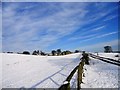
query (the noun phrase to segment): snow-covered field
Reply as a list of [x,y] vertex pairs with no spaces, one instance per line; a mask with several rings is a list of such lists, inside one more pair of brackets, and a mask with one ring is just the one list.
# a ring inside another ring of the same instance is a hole
[[[75,67],[79,64],[81,55],[80,53],[67,55],[63,56],[35,56],[31,55],[13,54],[1,53],[2,55],[2,88],[43,88],[56,88],[60,87],[63,83],[63,82],[74,68]],[[86,65],[83,67],[87,69],[85,71],[84,69],[85,77],[84,76],[83,79],[84,84],[82,84],[82,88],[113,88],[118,87],[118,66],[113,65],[96,59],[91,58],[90,63],[90,65]],[[76,86],[76,80],[77,76],[74,76],[73,80],[72,78],[72,82],[71,86],[74,87]]]
[[29,88],[56,88],[60,87],[60,86],[67,77],[72,70],[80,61],[80,54],[78,53],[79,54],[74,54],[62,56],[37,56],[29,55],[11,54],[2,54],[3,65],[2,68],[3,69],[2,76],[2,87],[5,88],[22,88],[20,87]]
[[118,88],[119,84],[118,86],[118,69],[119,67],[115,65],[104,62],[97,59],[89,58],[91,59],[90,61],[90,65],[85,65],[84,68],[85,77],[83,77],[83,81],[84,83],[82,84],[82,88]]
[[[99,56],[109,58],[116,60],[119,60],[120,56],[118,53],[98,53]],[[119,55],[119,57],[116,57],[114,56]],[[96,53],[92,53],[96,55],[98,54]]]

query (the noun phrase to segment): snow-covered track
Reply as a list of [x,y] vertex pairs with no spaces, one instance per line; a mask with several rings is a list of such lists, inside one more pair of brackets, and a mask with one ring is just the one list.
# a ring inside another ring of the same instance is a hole
[[101,60],[105,62],[109,63],[120,66],[120,61],[115,60],[110,58],[101,57],[90,53],[89,55],[93,58]]

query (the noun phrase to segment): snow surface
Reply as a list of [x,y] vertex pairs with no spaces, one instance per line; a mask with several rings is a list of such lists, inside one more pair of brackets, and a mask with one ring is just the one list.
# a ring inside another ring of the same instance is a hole
[[[1,53],[0,55],[2,55],[2,59],[0,60],[2,63],[2,88],[44,88],[57,88],[61,86],[64,82],[67,77],[74,68],[79,64],[81,55],[80,53],[75,54],[71,54],[63,56],[37,56],[31,55],[13,54]],[[113,65],[96,59],[91,58],[90,63],[90,65],[86,65],[83,67],[87,70],[84,70],[85,76],[84,78],[83,76],[83,82],[85,82],[81,85],[83,89],[84,88],[117,88],[118,86],[118,66]],[[71,82],[71,87],[76,87],[76,81],[77,77],[76,73],[72,79]]]
[[91,59],[90,61],[90,65],[85,65],[84,67],[84,71],[85,77],[83,77],[83,81],[84,83],[82,84],[82,88],[118,88],[118,83],[119,85],[118,80],[118,68],[120,68],[120,67],[115,65],[104,62],[97,59],[89,58]]
[[[116,60],[119,60],[120,56],[119,53],[98,53],[98,57],[99,56],[109,58]],[[117,55],[119,55],[119,57],[114,57]],[[97,53],[92,53],[96,55],[97,55]]]
[[80,54],[78,53],[76,54],[74,54],[62,56],[37,56],[29,55],[11,54],[2,54],[3,63],[2,82],[2,87],[5,88],[23,88],[21,87],[28,88],[57,88],[61,86],[69,74],[75,66],[79,64],[80,60]]

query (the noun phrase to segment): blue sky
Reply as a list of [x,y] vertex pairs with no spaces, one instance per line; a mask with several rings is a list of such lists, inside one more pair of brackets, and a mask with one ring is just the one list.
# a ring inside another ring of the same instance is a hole
[[28,2],[30,3],[24,2],[3,2],[2,5],[2,46],[3,52],[11,51],[16,52],[21,52],[25,50],[31,51],[36,50],[41,50],[46,52],[50,52],[52,50],[60,48],[60,49],[65,50],[70,50],[74,51],[76,49],[90,51],[103,51],[105,45],[110,45],[112,46],[114,50],[116,50],[118,46],[118,3],[116,2],[98,2],[100,3],[94,2],[75,2],[77,3],[71,2],[33,2]]

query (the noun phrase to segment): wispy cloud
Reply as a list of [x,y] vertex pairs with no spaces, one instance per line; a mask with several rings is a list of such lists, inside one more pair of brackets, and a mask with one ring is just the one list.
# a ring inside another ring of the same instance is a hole
[[[101,18],[102,18],[109,13],[111,9],[108,10],[108,12],[102,11],[105,6],[104,4],[101,8],[102,9],[99,8],[95,10],[92,13],[91,10],[87,8],[90,7],[92,3],[54,3],[45,3],[42,2],[38,3],[3,3],[3,47],[4,45],[3,49],[8,51],[10,50],[17,51],[21,51],[25,49],[31,50],[38,49],[44,49],[48,47],[48,46],[52,46],[53,44],[58,43],[59,40],[64,37],[72,34],[80,29],[82,34],[83,32],[82,30],[85,25],[88,25],[93,23]],[[86,39],[94,37],[98,34],[94,34],[90,35],[83,37],[82,36],[77,38],[75,36],[74,40],[77,39]],[[92,30],[97,31],[102,29],[105,28],[105,25],[93,29],[91,30],[90,31],[91,32]],[[93,4],[94,8],[99,6],[97,6],[97,5]],[[108,35],[106,34],[107,35],[103,35],[100,37],[104,37]],[[97,37],[95,38],[101,38],[99,37],[101,36]],[[95,12],[100,11],[97,13]],[[93,13],[90,15],[88,14]],[[89,31],[85,31],[88,32],[89,32]],[[94,12],[94,16],[93,14]]]
[[112,32],[104,34],[100,35],[95,36],[97,37],[88,38],[90,39],[81,40],[81,42],[83,42],[95,39],[100,38],[106,37],[110,35],[117,34],[119,32]]
[[0,2],[0,52],[2,52],[2,4]]
[[80,49],[88,51],[95,51],[99,52],[100,51],[105,51],[103,49],[105,48],[103,47],[108,45],[113,47],[116,46],[117,46],[115,49],[118,49],[118,43],[120,41],[116,40],[111,40],[113,41],[109,41],[95,44],[89,45],[82,47],[80,47]]
[[98,34],[94,33],[96,34],[90,34],[91,32],[95,32],[100,30],[104,30],[102,29],[106,27],[106,25],[101,25],[103,26],[99,26],[92,28],[94,27],[85,29],[84,30],[80,35],[76,37],[77,36],[69,38],[69,40],[73,40],[82,39],[86,39],[98,36],[100,34],[96,33]]
[[97,31],[102,29],[106,27],[104,26],[106,25],[102,26],[96,28],[90,31]]
[[111,20],[118,17],[118,15],[113,15],[115,16],[110,16],[106,17],[103,21],[106,21]]
[[[82,3],[80,7],[79,4],[72,8],[76,8],[76,10],[72,9],[70,9],[72,5],[71,3],[71,5],[64,3],[66,4],[60,4],[59,8],[61,8],[61,10],[53,9],[54,8],[58,6],[52,3],[51,5],[49,2],[48,7],[48,8],[43,8],[42,10],[38,10],[38,8],[34,13],[34,7],[32,11],[29,11],[32,6],[31,5],[33,4],[30,4],[30,7],[28,6],[21,9],[18,7],[21,7],[20,4],[14,5],[15,4],[7,5],[9,6],[3,8],[3,30],[4,28],[3,33],[3,44],[7,45],[6,46],[6,47],[17,48],[22,48],[19,46],[22,46],[29,49],[31,48],[30,46],[35,49],[36,48],[43,48],[50,45],[55,42],[60,38],[66,35],[70,34],[78,28],[79,27],[77,26],[82,24],[82,20],[80,23],[78,20],[74,20],[77,18],[70,18],[77,14],[81,15],[78,17],[80,18],[84,18],[84,17],[87,12],[88,11],[84,10],[84,6]],[[30,42],[34,40],[34,44]],[[52,15],[48,15],[50,12],[51,14]],[[8,43],[11,43],[9,46]],[[81,9],[78,8],[81,7]],[[48,9],[49,7],[51,9]],[[52,11],[54,13],[51,13]],[[27,47],[29,46],[30,48]],[[40,5],[42,5],[41,3]],[[46,12],[47,10],[47,14]],[[18,10],[20,11],[17,11]]]
[[78,37],[73,37],[68,40],[74,40],[81,39],[83,39],[81,40],[86,39],[97,36],[99,34],[93,34],[91,35]]

